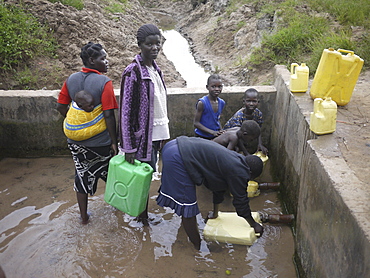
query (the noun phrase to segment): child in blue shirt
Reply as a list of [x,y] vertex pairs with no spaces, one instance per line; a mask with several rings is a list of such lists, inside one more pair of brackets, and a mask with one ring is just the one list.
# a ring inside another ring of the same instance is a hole
[[206,139],[212,139],[223,133],[219,120],[221,113],[225,105],[225,101],[217,96],[221,94],[223,86],[221,78],[218,74],[213,74],[208,78],[206,87],[209,92],[207,95],[199,99],[196,105],[196,111],[194,119],[195,135]]

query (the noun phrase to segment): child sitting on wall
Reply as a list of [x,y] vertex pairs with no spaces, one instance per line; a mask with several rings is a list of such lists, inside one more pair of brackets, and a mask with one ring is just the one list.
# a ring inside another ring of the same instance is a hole
[[217,74],[213,74],[208,78],[206,87],[209,91],[208,95],[205,96],[199,99],[196,105],[196,111],[194,119],[195,135],[197,137],[201,137],[205,139],[212,139],[218,136],[222,133],[221,125],[219,121],[221,113],[225,105],[225,101],[218,97],[221,93],[223,87],[221,77]]
[[[243,101],[244,107],[240,109],[228,120],[224,126],[225,130],[235,127],[240,127],[245,120],[252,120],[256,121],[261,128],[263,123],[262,116],[262,112],[257,108],[259,101],[259,95],[257,89],[251,88],[246,90],[244,96]],[[248,142],[249,153],[254,153],[259,150],[265,155],[267,155],[268,151],[266,147],[264,147],[262,143],[261,134],[258,138],[257,142]]]
[[238,151],[236,152],[242,151],[245,156],[250,154],[245,146],[247,143],[256,139],[260,136],[260,128],[256,121],[251,120],[247,120],[242,123],[241,127],[236,127],[228,129],[222,134],[217,137],[213,139],[213,141],[222,145],[231,150]]

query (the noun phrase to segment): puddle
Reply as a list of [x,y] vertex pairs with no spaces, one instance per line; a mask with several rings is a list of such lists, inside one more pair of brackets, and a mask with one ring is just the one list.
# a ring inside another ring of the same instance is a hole
[[[89,210],[92,214],[90,224],[84,225],[79,224],[79,213],[73,186],[73,160],[69,157],[52,158],[22,159],[7,158],[0,161],[1,172],[0,199],[0,264],[8,277],[138,277],[227,277],[226,271],[230,271],[230,277],[279,277],[290,278],[297,277],[293,263],[294,243],[291,230],[288,226],[264,224],[266,233],[251,247],[229,244],[203,241],[201,251],[196,251],[188,240],[184,230],[181,226],[181,219],[170,210],[157,206],[155,200],[160,182],[156,180],[152,182],[149,203],[149,216],[155,220],[149,227],[144,227],[129,216],[105,203],[103,197],[105,186],[103,182],[99,182],[97,194],[89,199]],[[249,201],[252,209],[269,213],[281,213],[277,192],[267,191]],[[199,207],[202,215],[198,215],[198,224],[201,231],[204,226],[204,218],[212,207],[212,196],[208,190],[202,186],[197,188]],[[220,211],[235,211],[228,196],[220,207]]]

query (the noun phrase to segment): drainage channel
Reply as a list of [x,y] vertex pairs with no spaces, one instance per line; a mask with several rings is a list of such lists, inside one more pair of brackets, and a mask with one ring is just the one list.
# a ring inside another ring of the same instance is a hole
[[191,53],[187,40],[178,32],[173,29],[171,30],[163,31],[163,35],[166,39],[163,45],[163,52],[168,59],[173,62],[176,69],[181,75],[186,82],[188,88],[205,87],[206,86],[209,75],[200,65],[196,63],[194,58]]

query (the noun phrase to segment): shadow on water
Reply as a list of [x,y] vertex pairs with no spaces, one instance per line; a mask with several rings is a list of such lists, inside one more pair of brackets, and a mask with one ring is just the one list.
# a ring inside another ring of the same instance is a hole
[[[293,237],[289,226],[265,224],[265,234],[251,247],[239,245],[203,241],[201,251],[195,251],[181,226],[181,219],[169,209],[164,209],[157,206],[155,200],[159,186],[159,180],[153,181],[150,190],[149,215],[153,220],[148,227],[144,227],[130,216],[113,208],[104,202],[103,194],[105,187],[104,182],[99,182],[97,194],[89,199],[89,210],[92,214],[90,224],[80,225],[78,208],[73,187],[73,161],[69,156],[58,158],[16,159],[8,158],[0,161],[1,172],[0,199],[1,208],[0,217],[0,264],[8,277],[189,277],[221,277],[226,276],[225,270],[231,271],[231,277],[296,277],[292,258],[294,250]],[[269,213],[281,213],[277,192],[267,191],[249,201],[252,209]],[[204,227],[204,218],[212,207],[212,194],[201,185],[197,190],[199,206],[202,215],[198,215],[198,222],[201,232]],[[234,211],[231,201],[231,196],[227,196],[220,208],[221,211]]]

